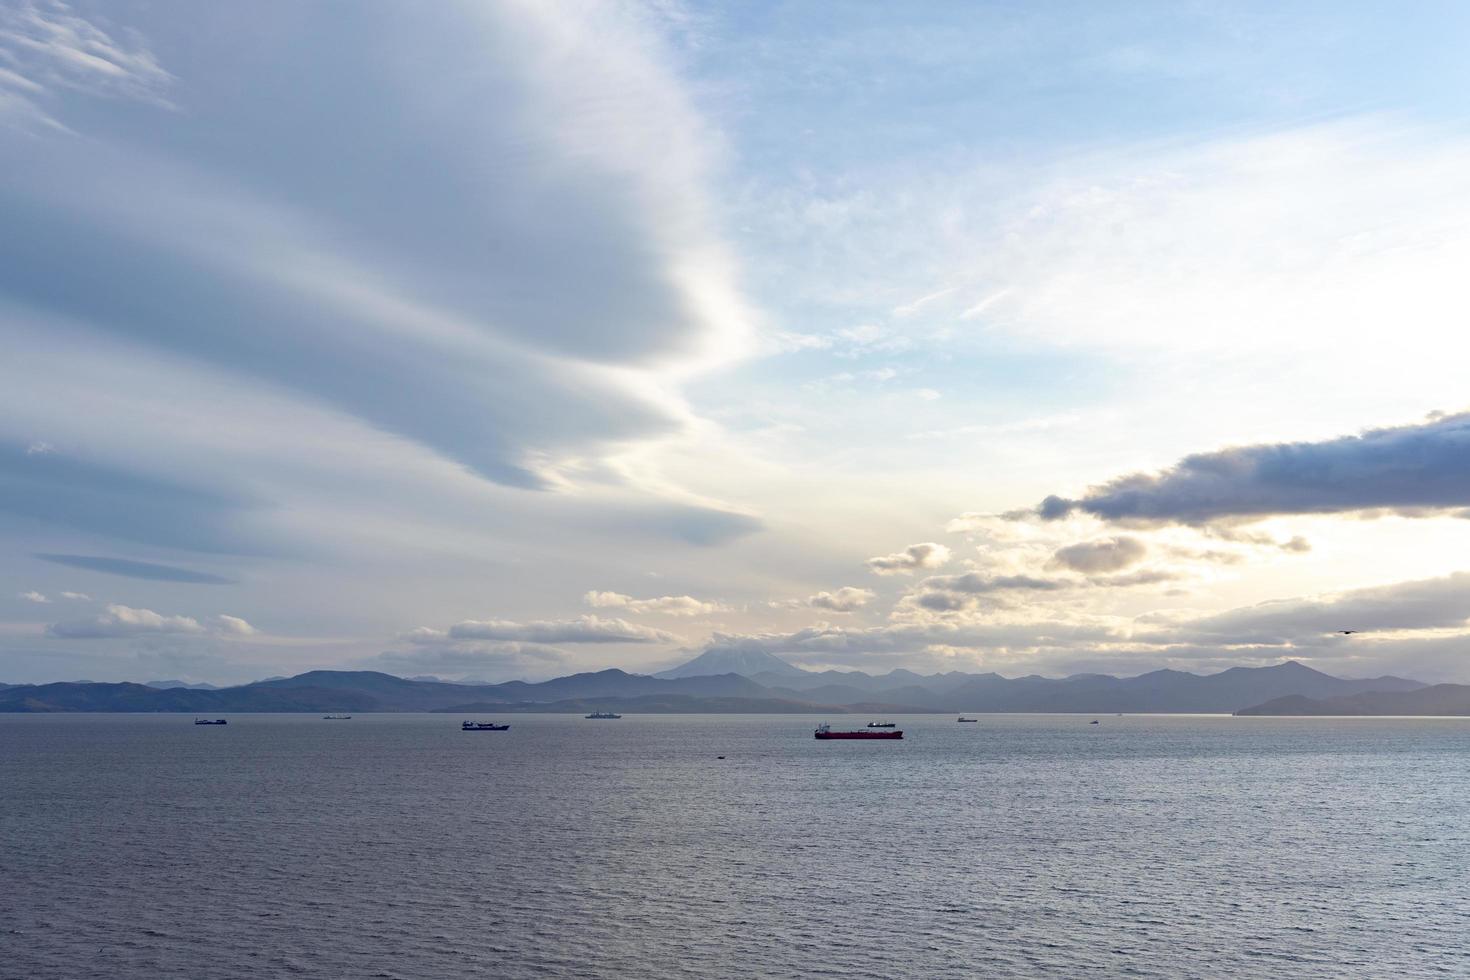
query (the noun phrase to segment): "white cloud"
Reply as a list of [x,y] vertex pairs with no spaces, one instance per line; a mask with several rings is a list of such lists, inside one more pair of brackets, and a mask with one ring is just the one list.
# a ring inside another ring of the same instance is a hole
[[[529,643],[506,642],[502,643],[454,644],[426,646],[404,651],[388,651],[359,662],[360,667],[406,676],[429,673],[437,676],[495,682],[512,679],[537,679],[566,670],[569,660],[565,653],[553,647]],[[473,691],[466,692],[466,702],[473,700]]]
[[448,631],[448,638],[456,640],[480,639],[545,643],[629,643],[636,644],[678,642],[678,637],[670,633],[617,618],[604,618],[588,615],[569,620],[520,623],[506,620],[464,621],[453,625]]
[[125,98],[170,107],[165,93],[173,80],[135,30],[114,36],[79,15],[59,0],[23,0],[0,8],[0,120],[8,103],[12,115],[59,130],[66,127],[48,111],[58,94],[63,90],[110,98]]
[[950,558],[950,550],[944,545],[931,542],[925,542],[908,546],[904,551],[888,555],[868,559],[866,565],[873,572],[879,575],[910,574],[915,570],[936,568],[945,564]]
[[47,627],[47,632],[54,637],[69,639],[93,639],[122,638],[134,636],[180,634],[184,635],[253,636],[257,631],[247,622],[239,617],[219,615],[210,618],[207,625],[192,617],[177,615],[164,615],[148,609],[130,607],[119,604],[108,604],[103,613],[91,617],[54,623]]
[[25,592],[19,593],[17,597],[26,601],[39,604],[48,603],[52,600],[43,594],[33,590]]
[[963,311],[958,317],[963,320],[973,319],[985,313],[1008,296],[1012,291],[1008,288],[994,292]]
[[671,616],[690,617],[707,615],[728,610],[727,606],[717,602],[700,600],[687,595],[637,599],[624,594],[608,591],[589,591],[584,596],[585,604],[599,608],[621,608],[633,613],[653,613]]
[[922,296],[908,303],[895,307],[892,311],[892,315],[899,318],[904,318],[912,316],[931,304],[947,297],[956,292],[957,287],[949,287]]
[[55,637],[71,639],[90,639],[115,638],[153,634],[202,634],[206,630],[196,619],[184,616],[168,616],[146,609],[134,608],[118,604],[110,604],[103,613],[89,618],[51,624],[47,631]]
[[69,591],[64,591],[60,593],[63,598],[74,601],[90,601],[91,597],[85,593]]
[[238,636],[249,636],[254,635],[258,632],[254,627],[242,618],[221,614],[213,618],[213,622],[218,632]]

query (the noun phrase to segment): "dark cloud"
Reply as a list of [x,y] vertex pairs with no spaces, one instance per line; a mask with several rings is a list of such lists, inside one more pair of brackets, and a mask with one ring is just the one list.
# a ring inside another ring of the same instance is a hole
[[869,558],[866,562],[867,567],[876,574],[884,575],[899,574],[908,574],[916,570],[934,568],[944,565],[950,559],[950,550],[944,545],[932,542],[924,542],[908,546],[904,551],[884,556]]
[[[1192,455],[1160,473],[1128,475],[1092,489],[1077,500],[1048,496],[1036,512],[1049,521],[1079,511],[1107,520],[1145,525],[1171,523],[1201,525],[1219,521],[1260,519],[1277,514],[1318,514],[1384,510],[1417,516],[1470,508],[1470,412],[1434,418],[1421,424],[1367,430],[1360,434],[1318,442],[1263,444]],[[1295,539],[1284,546],[1290,550],[1304,549]]]
[[1143,559],[1147,553],[1147,546],[1137,538],[1123,536],[1080,543],[1059,548],[1053,555],[1052,565],[1091,575],[1118,571]]
[[921,588],[974,595],[1016,590],[1055,591],[1075,587],[1078,583],[1065,580],[1049,579],[1026,575],[989,576],[972,572],[960,575],[931,577],[920,583]]
[[842,613],[851,612],[866,605],[877,597],[871,590],[851,586],[838,588],[834,591],[823,591],[809,597],[806,602],[809,607]]
[[109,574],[148,580],[198,584],[236,584],[234,580],[216,575],[162,564],[98,556],[39,553],[33,557],[49,562]]

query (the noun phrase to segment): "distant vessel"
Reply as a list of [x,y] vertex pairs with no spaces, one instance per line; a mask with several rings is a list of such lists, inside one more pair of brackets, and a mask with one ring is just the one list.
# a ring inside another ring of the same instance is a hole
[[896,723],[889,721],[885,721],[881,722],[877,721],[867,723],[867,728],[896,728]]
[[1088,723],[1091,725],[1098,725],[1100,721],[1096,720],[1093,720]]
[[339,715],[329,714],[324,716],[323,715],[323,720],[349,720],[353,717],[350,715]]
[[617,713],[596,711],[585,716],[586,719],[619,719],[623,716]]
[[462,722],[461,731],[504,731],[509,729],[509,724],[498,725],[492,722],[476,722],[467,720]]
[[822,723],[814,730],[814,738],[818,740],[835,740],[839,739],[868,740],[901,740],[903,736],[902,730],[880,731],[868,731],[864,730],[850,731],[831,731],[829,723]]
[[964,723],[974,723],[978,722],[978,718],[970,718],[962,716],[957,717],[957,722]]
[[222,718],[218,719],[206,719],[194,718],[194,725],[227,725],[227,720]]

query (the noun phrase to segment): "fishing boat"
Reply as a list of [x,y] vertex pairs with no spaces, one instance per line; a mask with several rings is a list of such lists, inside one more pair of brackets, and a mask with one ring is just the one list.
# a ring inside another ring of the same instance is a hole
[[896,724],[890,721],[872,721],[867,724],[868,728],[872,729],[895,728]]
[[977,723],[979,719],[975,718],[971,718],[963,716],[957,717],[957,722],[962,723]]
[[818,740],[901,740],[904,733],[900,730],[888,730],[878,731],[866,730],[844,731],[833,731],[828,723],[823,722],[814,730],[814,738]]
[[222,718],[216,719],[208,719],[194,718],[194,725],[227,725],[227,720]]
[[616,713],[610,712],[595,711],[583,717],[587,719],[605,720],[612,719],[620,719],[622,716]]
[[498,725],[492,722],[476,722],[467,720],[462,722],[461,731],[507,731],[511,725],[507,724]]

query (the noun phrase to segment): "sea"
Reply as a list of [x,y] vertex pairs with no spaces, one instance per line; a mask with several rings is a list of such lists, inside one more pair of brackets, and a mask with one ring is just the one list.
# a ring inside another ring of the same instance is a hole
[[227,726],[194,726],[190,715],[0,715],[0,976],[20,978],[915,977],[1470,977],[1470,719],[1355,719],[1186,716],[981,715],[974,725],[934,715],[896,717],[903,741],[814,741],[815,722],[842,728],[868,720],[851,717],[664,715],[597,721],[562,715],[508,715],[509,732],[460,732],[458,716],[373,713],[333,722],[314,715],[231,715]]

